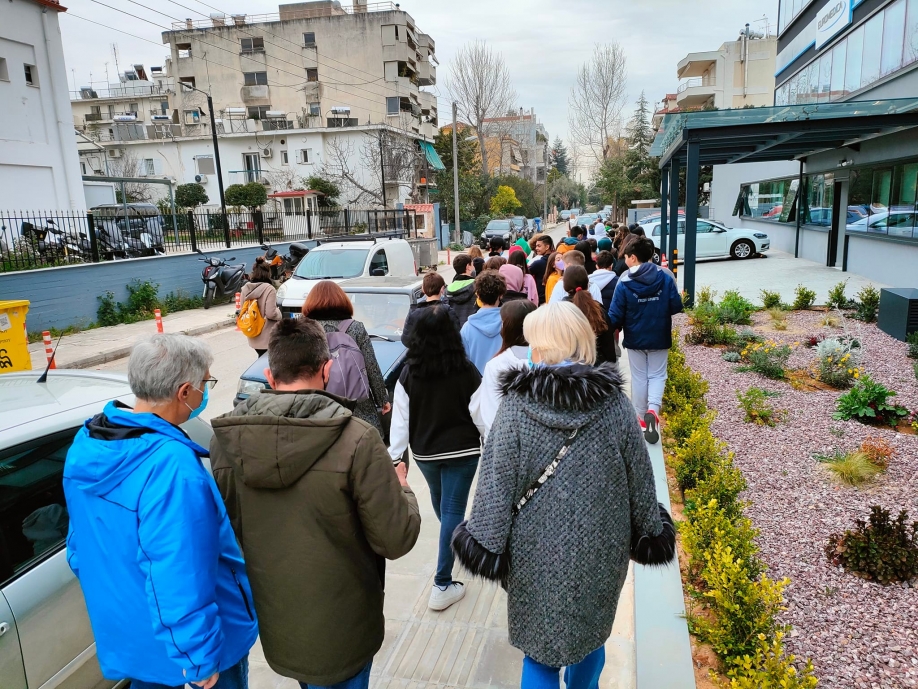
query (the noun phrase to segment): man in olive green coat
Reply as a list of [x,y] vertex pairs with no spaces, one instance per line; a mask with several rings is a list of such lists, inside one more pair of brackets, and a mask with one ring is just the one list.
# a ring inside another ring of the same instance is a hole
[[280,321],[269,341],[270,369],[265,372],[272,389],[252,396],[233,411],[212,421],[215,434],[211,447],[213,472],[246,560],[266,660],[275,671],[311,687],[344,686],[350,689],[367,688],[371,663],[384,638],[383,598],[385,559],[397,559],[412,550],[421,528],[417,500],[408,485],[406,465],[394,468],[377,429],[351,415],[351,402],[324,392],[331,365],[324,329],[313,321],[303,318]]

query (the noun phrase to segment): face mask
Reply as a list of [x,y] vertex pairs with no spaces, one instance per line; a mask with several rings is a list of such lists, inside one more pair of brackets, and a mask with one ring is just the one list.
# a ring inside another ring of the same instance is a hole
[[187,406],[191,409],[191,413],[189,417],[189,420],[193,419],[199,416],[207,406],[209,395],[209,389],[206,385],[202,394],[202,400],[198,407],[193,409],[185,402],[186,406]]
[[529,369],[534,368],[535,365],[532,358],[532,349],[530,346],[528,349],[527,358]]
[[557,270],[562,271],[562,273],[565,269],[565,264],[563,260],[558,260],[555,265]]

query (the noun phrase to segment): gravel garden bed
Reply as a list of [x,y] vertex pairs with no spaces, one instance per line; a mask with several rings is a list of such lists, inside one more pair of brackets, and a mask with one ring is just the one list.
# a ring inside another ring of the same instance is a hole
[[[757,541],[770,578],[790,577],[791,583],[785,592],[786,608],[781,620],[794,626],[784,643],[790,653],[813,660],[820,687],[918,687],[918,589],[904,583],[883,586],[857,578],[830,563],[824,550],[830,536],[852,528],[856,519],[867,519],[871,505],[880,504],[895,515],[904,508],[912,521],[918,519],[918,436],[888,428],[832,419],[841,391],[817,388],[795,389],[785,380],[770,380],[723,359],[721,348],[683,343],[687,364],[708,381],[707,403],[718,414],[711,428],[716,436],[727,443],[749,485],[742,497],[749,502],[746,513],[760,533]],[[796,346],[788,362],[788,369],[811,368],[817,355],[804,344],[808,335],[851,335],[859,340],[863,352],[860,370],[899,394],[890,400],[911,410],[918,409],[918,385],[906,345],[884,334],[876,326],[840,317],[840,327],[823,327],[824,311],[788,312],[786,330],[776,331],[767,312],[752,314],[755,332],[772,340]],[[841,485],[813,455],[854,450],[869,436],[884,438],[896,450],[885,472],[859,489]],[[779,394],[769,401],[787,414],[773,427],[745,422],[736,394],[754,386]],[[675,320],[683,334],[689,329],[685,315]]]

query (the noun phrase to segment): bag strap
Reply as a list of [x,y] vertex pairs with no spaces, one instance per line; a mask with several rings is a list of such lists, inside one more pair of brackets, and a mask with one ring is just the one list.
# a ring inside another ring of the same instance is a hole
[[538,491],[554,474],[561,461],[568,451],[579,431],[578,427],[569,435],[551,463],[545,469],[538,479],[534,481],[513,508],[512,512],[514,517],[520,513],[525,505],[531,500]]
[[340,322],[336,332],[346,334],[346,332],[353,323],[355,319],[345,319]]

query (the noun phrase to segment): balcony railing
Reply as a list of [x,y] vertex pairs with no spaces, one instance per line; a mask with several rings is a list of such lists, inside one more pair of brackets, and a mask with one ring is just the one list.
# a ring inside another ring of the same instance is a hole
[[695,77],[687,80],[678,86],[677,93],[681,93],[690,88],[704,86],[714,86],[716,81],[714,78],[706,77]]
[[102,121],[103,117],[102,113],[90,113],[84,115],[84,122],[97,122]]
[[397,5],[393,2],[378,2],[355,6],[338,6],[332,3],[316,9],[290,10],[279,13],[275,13],[251,15],[241,15],[213,16],[209,19],[180,21],[172,23],[172,30],[178,31],[225,26],[244,26],[248,24],[278,22],[283,20],[308,19],[338,15],[396,11]]
[[89,87],[85,87],[75,91],[70,91],[70,97],[71,101],[117,98],[123,99],[153,96],[164,96],[176,93],[174,83],[165,82],[161,84],[133,85],[126,84],[119,86],[98,89]]
[[244,184],[254,182],[263,183],[266,181],[264,172],[261,170],[245,170],[241,171],[229,171],[229,180],[230,184]]

